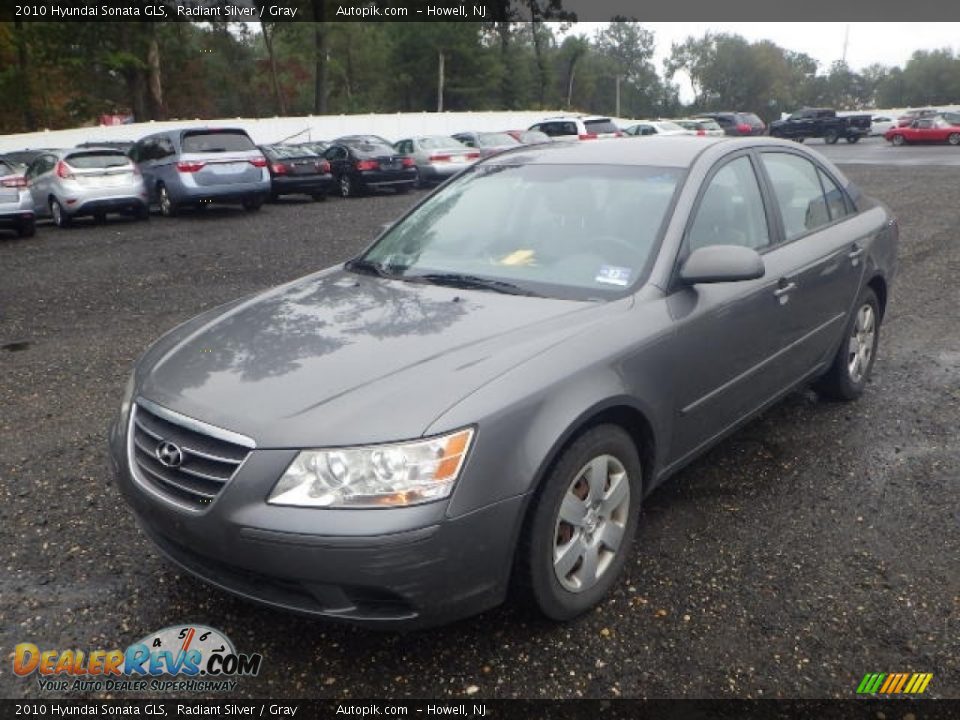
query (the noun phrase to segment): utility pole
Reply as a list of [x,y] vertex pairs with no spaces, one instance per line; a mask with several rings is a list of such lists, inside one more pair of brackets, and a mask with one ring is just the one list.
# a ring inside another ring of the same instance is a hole
[[618,74],[616,76],[615,115],[618,119],[621,115],[621,100],[620,87],[622,75]]
[[845,28],[845,33],[843,46],[842,59],[842,64],[846,65],[848,46],[849,42],[850,24],[847,24]]
[[437,105],[437,112],[443,112],[444,77],[444,64],[445,60],[442,48],[438,53],[439,62],[438,67],[438,82]]

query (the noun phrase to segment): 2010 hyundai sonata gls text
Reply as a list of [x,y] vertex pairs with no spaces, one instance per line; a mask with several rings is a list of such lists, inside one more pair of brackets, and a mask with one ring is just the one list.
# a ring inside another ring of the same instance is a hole
[[792,389],[811,382],[822,395],[850,401],[860,395],[870,374],[895,263],[899,229],[884,206],[864,196],[822,157],[796,144],[762,138],[662,138],[522,147],[479,163],[428,196],[354,260],[203,314],[167,333],[136,362],[110,441],[120,487],[147,535],[176,563],[216,586],[259,602],[300,612],[385,626],[435,625],[500,603],[514,582],[552,619],[569,619],[598,603],[615,582],[629,554],[643,497],[678,468]]

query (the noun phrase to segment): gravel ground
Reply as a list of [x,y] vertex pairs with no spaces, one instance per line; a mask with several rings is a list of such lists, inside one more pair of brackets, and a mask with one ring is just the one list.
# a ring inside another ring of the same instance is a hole
[[951,167],[850,166],[847,173],[866,190],[890,203],[903,222],[900,271],[885,324],[872,384],[860,402],[848,405],[819,402],[810,392],[795,393],[656,491],[645,506],[636,549],[616,592],[601,609],[569,625],[550,625],[507,606],[445,628],[408,635],[387,634],[303,619],[238,601],[183,575],[160,558],[139,532],[107,475],[105,432],[133,360],[159,333],[205,309],[348,257],[416,198],[392,196],[269,206],[255,216],[228,207],[173,220],[86,224],[64,232],[45,225],[34,240],[0,240],[0,543],[7,549],[0,573],[0,697],[37,696],[36,681],[13,677],[9,658],[16,642],[30,641],[47,648],[115,648],[168,625],[198,621],[224,630],[241,652],[262,652],[266,660],[259,677],[240,682],[239,694],[254,697],[595,697],[850,697],[865,672],[922,671],[935,673],[926,695],[960,697],[960,449],[956,435],[960,422],[960,241],[960,186]]

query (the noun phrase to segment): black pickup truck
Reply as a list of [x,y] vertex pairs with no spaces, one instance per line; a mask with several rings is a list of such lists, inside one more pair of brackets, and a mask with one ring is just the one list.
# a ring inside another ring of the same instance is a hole
[[804,108],[792,114],[788,118],[770,123],[769,130],[771,136],[795,140],[802,143],[806,138],[823,138],[826,143],[834,144],[842,137],[852,144],[869,134],[872,120],[870,114],[858,115],[838,116],[835,110],[822,108]]

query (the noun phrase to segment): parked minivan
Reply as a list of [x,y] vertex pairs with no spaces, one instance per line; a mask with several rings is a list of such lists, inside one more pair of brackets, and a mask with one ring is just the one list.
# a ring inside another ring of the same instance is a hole
[[158,204],[162,216],[175,216],[184,206],[200,206],[211,203],[239,203],[249,211],[257,211],[270,193],[271,185],[266,159],[243,129],[195,127],[169,130],[150,135],[138,141],[129,153],[143,175],[150,202]]

